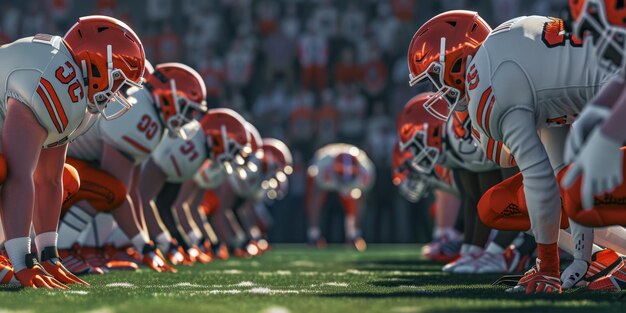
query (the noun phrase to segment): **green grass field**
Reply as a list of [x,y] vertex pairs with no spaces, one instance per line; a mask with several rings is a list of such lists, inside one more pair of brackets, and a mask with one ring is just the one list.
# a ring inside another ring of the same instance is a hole
[[571,291],[559,296],[537,296],[511,295],[504,293],[504,287],[490,286],[497,276],[462,276],[445,274],[439,271],[441,266],[419,259],[419,246],[373,246],[365,253],[360,254],[342,247],[332,247],[318,252],[301,246],[279,245],[268,253],[253,259],[235,259],[190,267],[179,267],[178,274],[158,274],[145,269],[135,273],[117,272],[101,276],[89,276],[85,278],[92,287],[72,287],[71,291],[55,291],[0,288],[0,312],[96,312],[100,313],[121,312],[270,312],[274,313],[291,312],[395,312],[399,313],[420,312],[513,312],[519,311],[552,312],[626,312],[626,300],[618,300],[619,295],[607,293],[593,293],[581,290]]

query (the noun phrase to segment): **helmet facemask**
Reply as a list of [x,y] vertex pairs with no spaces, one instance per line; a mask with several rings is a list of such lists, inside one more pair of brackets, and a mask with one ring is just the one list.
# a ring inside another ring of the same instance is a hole
[[[142,88],[141,83],[137,83],[129,79],[122,70],[113,67],[112,52],[112,46],[107,44],[107,69],[108,85],[106,89],[94,93],[93,98],[88,101],[88,110],[92,113],[100,113],[105,120],[113,120],[123,115],[132,107],[134,103],[125,97],[120,91],[125,87],[129,87]],[[87,64],[83,59],[82,63],[83,73],[87,73]],[[112,107],[112,104],[117,104],[117,106]]]
[[[423,105],[427,112],[428,112],[435,117],[443,121],[447,121],[453,113],[456,108],[462,101],[460,90],[445,83],[445,73],[446,64],[445,55],[445,46],[446,40],[444,36],[441,39],[439,61],[432,62],[424,72],[416,76],[410,73],[410,78],[409,85],[414,86],[420,82],[428,80],[432,85],[434,89],[434,95],[426,101]],[[440,105],[444,102],[436,101],[442,98],[448,106]]]
[[[194,102],[190,100],[177,90],[175,79],[170,79],[171,99],[175,110],[175,114],[166,117],[162,112],[164,123],[170,132],[176,136],[185,140],[187,140],[195,136],[199,128],[183,128],[186,124],[194,120],[193,115],[193,111],[206,112],[206,107],[201,104]],[[159,97],[155,97],[159,103]],[[156,104],[160,107],[160,103]]]
[[621,69],[624,69],[626,64],[624,56],[626,53],[626,30],[622,27],[611,25],[606,17],[606,9],[603,4],[596,1],[589,1],[584,2],[580,15],[574,23],[574,34],[581,36],[585,39],[585,42],[593,44],[595,48],[594,50],[598,59],[600,67],[604,74],[612,74]]
[[406,142],[400,142],[400,151],[409,151],[413,157],[409,162],[411,168],[416,171],[427,174],[432,173],[440,158],[440,153],[439,149],[428,145],[428,124],[424,124],[423,129],[416,130],[413,136]]

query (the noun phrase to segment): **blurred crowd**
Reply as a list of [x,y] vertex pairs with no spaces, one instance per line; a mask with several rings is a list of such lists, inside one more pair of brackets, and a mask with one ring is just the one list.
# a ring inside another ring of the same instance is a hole
[[[295,169],[288,198],[273,207],[275,225],[272,242],[300,242],[305,240],[305,225],[303,207],[306,168],[315,149],[330,142],[347,142],[363,148],[377,167],[377,180],[365,213],[364,236],[368,242],[427,242],[430,238],[427,211],[427,201],[413,205],[404,202],[391,184],[390,157],[395,138],[395,116],[408,100],[419,91],[408,87],[408,72],[406,64],[406,48],[416,29],[429,18],[440,12],[453,9],[470,9],[478,11],[493,27],[513,17],[532,14],[558,16],[568,0],[181,0],[1,0],[0,43],[39,33],[62,34],[82,15],[103,14],[123,19],[136,31],[146,47],[147,58],[154,64],[171,61],[183,62],[197,69],[203,77],[207,86],[209,107],[227,107],[235,109],[255,124],[263,136],[279,138],[288,144],[294,156]],[[342,231],[341,223],[331,223],[329,233]],[[342,210],[331,210],[328,215],[329,222],[337,214]],[[344,237],[337,234],[329,236],[331,240]]]

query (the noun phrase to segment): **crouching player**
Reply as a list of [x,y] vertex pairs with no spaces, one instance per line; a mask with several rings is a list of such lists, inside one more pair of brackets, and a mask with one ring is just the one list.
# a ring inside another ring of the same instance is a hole
[[307,172],[307,194],[305,210],[307,214],[309,227],[308,234],[309,243],[318,246],[324,246],[325,240],[320,232],[319,221],[328,192],[336,192],[339,197],[345,213],[345,233],[346,241],[352,244],[359,251],[365,251],[366,243],[362,237],[360,226],[361,216],[364,209],[366,194],[372,186],[375,178],[373,164],[364,152],[358,148],[348,144],[336,143],[327,145],[317,150]]
[[[66,288],[63,283],[82,282],[69,273],[61,264],[57,251],[57,227],[62,201],[62,172],[68,143],[86,131],[100,114],[105,119],[115,118],[132,106],[118,91],[125,86],[139,86],[144,68],[144,51],[140,40],[128,26],[115,19],[102,16],[82,17],[68,32],[64,38],[43,34],[18,40],[0,48],[0,55],[4,65],[0,74],[2,99],[0,105],[2,112],[2,152],[6,162],[6,167],[11,169],[2,187],[2,220],[6,237],[4,245],[17,279],[22,286],[52,288]],[[125,107],[119,114],[112,114],[107,106],[112,98]],[[34,225],[37,253],[31,253],[30,240],[30,225]]]

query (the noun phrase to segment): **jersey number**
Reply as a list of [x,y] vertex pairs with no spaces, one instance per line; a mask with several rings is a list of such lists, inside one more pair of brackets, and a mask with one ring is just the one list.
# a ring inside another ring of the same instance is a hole
[[184,143],[186,144],[181,145],[180,148],[181,153],[186,156],[189,156],[189,161],[191,162],[198,158],[199,155],[195,148],[195,144],[191,141],[188,141]]
[[138,125],[137,124],[137,128],[140,132],[144,133],[147,139],[150,140],[155,136],[158,130],[158,125],[156,122],[152,121],[151,117],[149,115],[145,114],[146,115],[143,115]]
[[564,27],[564,21],[561,19],[550,17],[551,21],[545,23],[543,29],[542,40],[548,48],[551,48],[559,46],[565,46],[567,40],[570,42],[571,46],[576,47],[582,47],[582,40],[570,33],[565,32]]
[[64,66],[60,66],[55,72],[56,79],[63,84],[69,85],[67,91],[70,98],[74,103],[78,102],[84,95],[84,91],[82,86],[76,78],[76,74],[75,70],[73,66],[70,62],[66,62]]

